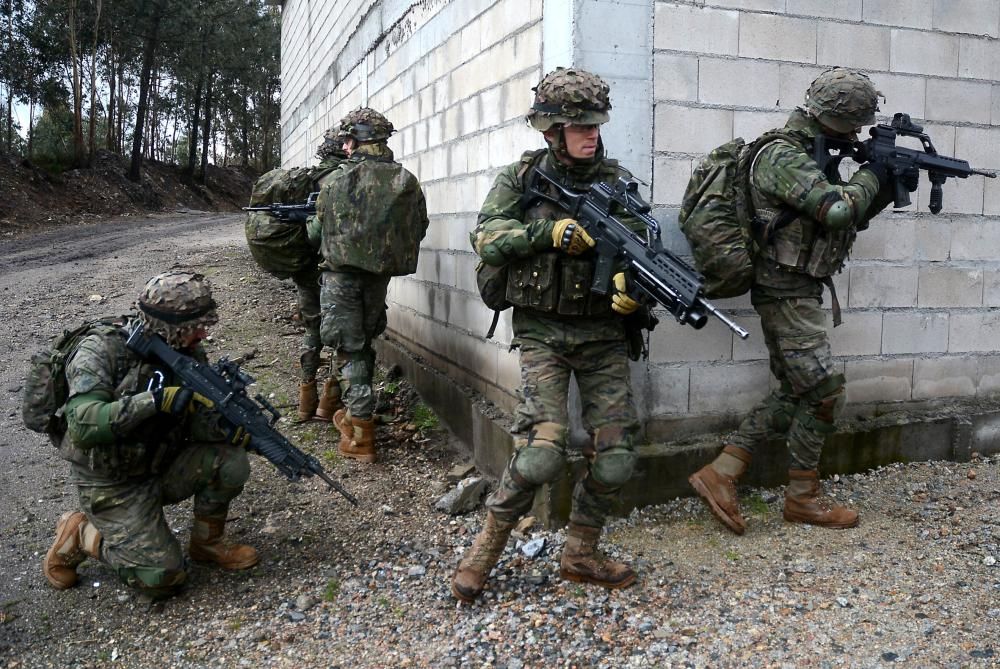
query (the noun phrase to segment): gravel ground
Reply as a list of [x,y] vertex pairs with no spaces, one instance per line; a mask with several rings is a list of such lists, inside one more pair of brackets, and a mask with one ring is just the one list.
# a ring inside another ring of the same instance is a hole
[[[39,568],[59,515],[74,504],[66,468],[43,439],[20,426],[18,391],[28,353],[64,326],[92,316],[123,312],[148,275],[177,264],[209,274],[221,306],[209,356],[252,354],[246,366],[281,409],[292,410],[298,328],[292,317],[293,289],[257,271],[243,247],[238,217],[166,218],[143,233],[109,226],[110,244],[97,226],[83,242],[0,247],[0,491],[0,667],[504,667],[1000,667],[1000,515],[1000,459],[897,465],[825,483],[830,493],[859,507],[863,524],[855,530],[826,531],[781,521],[781,490],[743,490],[750,528],[742,538],[729,534],[693,499],[683,499],[615,520],[609,528],[607,550],[638,567],[640,582],[621,593],[560,581],[557,562],[565,534],[530,527],[511,541],[481,602],[458,606],[448,592],[448,576],[482,522],[483,510],[455,518],[433,510],[433,503],[451,485],[450,470],[464,461],[452,439],[428,416],[404,381],[380,379],[385,420],[377,432],[382,461],[372,467],[339,460],[327,425],[281,423],[284,433],[323,461],[363,503],[356,510],[315,479],[289,484],[267,463],[254,457],[251,481],[231,509],[230,532],[260,550],[262,563],[246,573],[228,573],[195,564],[186,590],[177,598],[154,605],[122,586],[99,563],[84,562],[80,586],[62,593],[49,589]],[[167,515],[185,543],[191,507],[181,503]]]

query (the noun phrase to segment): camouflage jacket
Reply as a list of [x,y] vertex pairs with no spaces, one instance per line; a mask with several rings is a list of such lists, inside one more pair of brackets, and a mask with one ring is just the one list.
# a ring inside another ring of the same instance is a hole
[[393,160],[393,153],[383,144],[363,144],[357,148],[352,156],[333,173],[320,192],[317,202],[317,218],[321,231],[322,266],[326,269],[340,271],[361,270],[384,276],[398,276],[413,273],[416,269],[420,244],[428,226],[425,198],[415,176]]
[[[619,176],[631,177],[630,173],[612,160],[604,159],[602,149],[593,164],[569,167],[554,157],[552,150],[527,151],[519,161],[508,166],[499,173],[481,208],[476,227],[470,235],[471,245],[482,258],[487,244],[503,258],[508,268],[507,298],[514,306],[513,325],[514,335],[543,340],[554,339],[584,342],[623,338],[624,334],[622,319],[610,309],[610,294],[601,296],[589,292],[596,263],[592,252],[573,257],[553,247],[552,232],[555,222],[569,215],[548,202],[523,202],[528,170],[535,165],[560,178],[564,184],[576,190],[585,190],[598,180],[614,185]],[[643,234],[646,226],[632,216],[621,216],[624,223]]]
[[[783,131],[802,139],[796,143],[778,139],[764,147],[757,156],[751,172],[751,193],[758,222],[754,227],[760,252],[755,262],[755,293],[772,293],[784,297],[800,296],[819,297],[822,291],[820,281],[840,271],[847,258],[858,231],[866,229],[870,220],[891,202],[891,189],[880,189],[877,180],[869,171],[859,171],[845,184],[832,163],[824,173],[811,154],[812,139],[822,131],[820,125],[803,111],[797,109],[790,116]],[[837,200],[846,201],[854,215],[850,224],[837,230],[823,224],[823,213]],[[793,221],[767,236],[769,225],[777,216],[793,216]]]
[[[189,416],[177,418],[157,411],[149,383],[163,374],[163,386],[177,385],[169,368],[142,360],[125,347],[125,336],[120,332],[91,334],[82,340],[66,366],[69,395],[66,407],[67,431],[59,448],[62,457],[85,469],[113,478],[128,478],[146,476],[165,469],[179,449],[191,441],[223,441],[227,436],[218,413],[201,409]],[[190,355],[202,362],[208,361],[200,344]]]

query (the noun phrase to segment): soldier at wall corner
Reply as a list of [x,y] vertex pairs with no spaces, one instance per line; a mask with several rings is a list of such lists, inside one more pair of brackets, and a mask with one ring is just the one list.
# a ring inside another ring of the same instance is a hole
[[780,438],[786,442],[790,461],[783,513],[785,520],[828,528],[850,528],[859,524],[858,513],[823,496],[817,472],[823,445],[846,401],[845,380],[833,360],[822,302],[824,285],[830,290],[834,325],[840,324],[840,310],[831,276],[842,269],[858,232],[866,229],[873,218],[892,202],[896,178],[911,192],[916,190],[919,175],[915,169],[894,177],[884,163],[865,163],[846,183],[839,174],[837,160],[822,165],[814,158],[813,147],[816,136],[855,140],[863,126],[874,124],[880,93],[866,74],[846,68],[834,68],[821,73],[808,88],[803,105],[792,112],[782,131],[786,135],[767,144],[758,154],[750,172],[750,190],[755,216],[754,233],[758,251],[755,257],[751,301],[760,318],[772,372],[779,385],[743,419],[737,430],[726,438],[718,458],[690,476],[689,481],[711,511],[729,530],[741,535],[747,526],[739,508],[736,484],[749,465],[756,446],[767,439]]
[[[594,241],[581,225],[550,203],[524,198],[530,170],[543,169],[573,189],[584,191],[597,181],[613,184],[628,172],[606,157],[600,127],[610,119],[609,86],[599,77],[583,70],[559,68],[545,75],[534,89],[535,97],[526,121],[543,135],[548,148],[525,152],[520,160],[501,170],[480,211],[476,227],[469,240],[485,265],[508,268],[506,297],[512,305],[513,348],[520,348],[521,396],[513,428],[515,453],[503,473],[499,487],[487,500],[484,525],[452,576],[451,591],[458,600],[471,603],[482,593],[489,575],[501,556],[515,523],[530,510],[537,488],[566,474],[566,450],[569,419],[567,401],[571,374],[577,378],[583,409],[582,421],[592,440],[584,452],[588,464],[586,476],[575,484],[566,542],[561,558],[561,577],[611,588],[627,588],[637,577],[628,565],[611,560],[597,548],[605,520],[623,485],[631,477],[636,459],[633,442],[638,423],[631,390],[624,317],[642,306],[627,295],[626,274],[618,270],[613,277],[615,289],[603,297],[589,291],[595,269]],[[641,221],[623,215],[622,220],[638,232],[646,230]]]
[[416,272],[420,244],[429,226],[424,195],[416,177],[395,160],[387,141],[395,128],[381,113],[367,107],[352,111],[342,119],[339,131],[348,157],[319,192],[313,238],[318,228],[321,257],[321,343],[334,349],[343,405],[332,420],[340,432],[338,451],[347,458],[366,463],[376,462],[373,377],[376,357],[372,341],[386,329],[386,297],[390,278]]
[[138,317],[123,327],[100,327],[83,338],[65,365],[69,394],[64,410],[67,428],[59,446],[60,455],[70,463],[72,480],[78,491],[79,510],[66,512],[57,523],[55,540],[43,560],[43,572],[51,586],[62,591],[78,583],[77,567],[89,556],[111,568],[124,583],[155,599],[174,595],[186,580],[186,562],[181,546],[164,518],[163,507],[193,497],[193,521],[188,552],[190,558],[231,570],[247,569],[258,563],[258,553],[250,546],[227,542],[223,537],[230,502],[241,493],[249,475],[246,432],[227,423],[205,397],[177,384],[169,367],[137,356],[124,345],[131,325],[138,321],[176,349],[204,363],[208,360],[200,343],[218,319],[209,284],[201,274],[169,270],[150,279],[137,300]]

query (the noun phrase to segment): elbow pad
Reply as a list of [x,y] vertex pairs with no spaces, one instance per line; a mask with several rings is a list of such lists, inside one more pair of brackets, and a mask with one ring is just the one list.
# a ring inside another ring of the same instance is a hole
[[835,200],[823,208],[821,216],[821,222],[828,228],[832,230],[840,230],[849,227],[854,221],[854,213],[850,204],[841,197],[835,196]]
[[111,425],[116,419],[120,410],[119,402],[109,402],[99,393],[87,393],[73,398],[66,404],[65,415],[67,422],[67,430],[76,446],[86,450],[102,444],[114,443],[116,437]]

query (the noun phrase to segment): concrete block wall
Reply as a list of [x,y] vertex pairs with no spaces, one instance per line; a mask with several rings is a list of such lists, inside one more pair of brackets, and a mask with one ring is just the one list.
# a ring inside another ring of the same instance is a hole
[[[653,195],[658,217],[667,223],[670,247],[686,252],[686,245],[673,223],[690,171],[709,149],[736,136],[751,138],[767,128],[780,126],[818,73],[834,64],[864,69],[885,95],[881,120],[903,111],[925,126],[939,152],[968,160],[974,167],[1000,169],[1000,0],[659,0],[655,2],[653,56],[654,84]],[[835,279],[846,323],[832,332],[834,355],[847,374],[849,400],[856,404],[961,397],[982,397],[996,392],[1000,342],[996,337],[1000,248],[1000,183],[977,176],[946,183],[944,212],[936,217],[927,212],[929,185],[924,174],[913,204],[902,211],[883,213],[858,239],[846,271]],[[766,351],[759,341],[759,323],[745,298],[719,301],[757,336],[746,343],[735,339],[717,322],[697,335],[671,323],[653,335],[654,350],[646,377],[663,380],[663,389],[646,397],[658,425],[675,430],[690,418],[742,412],[761,398],[769,382]]]

